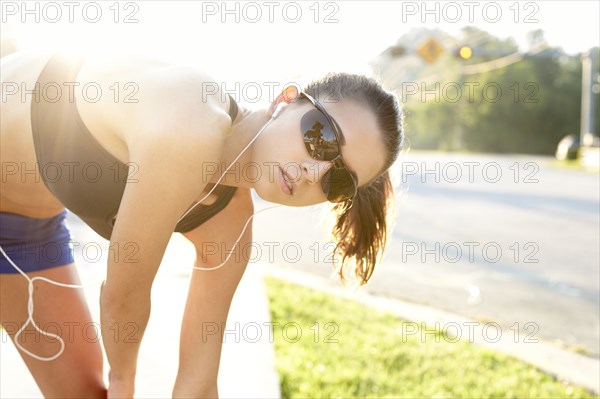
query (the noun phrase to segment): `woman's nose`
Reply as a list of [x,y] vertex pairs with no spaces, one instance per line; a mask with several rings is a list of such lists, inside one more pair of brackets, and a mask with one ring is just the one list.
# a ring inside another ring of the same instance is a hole
[[305,161],[300,164],[301,179],[306,181],[309,184],[317,184],[321,180],[322,176],[326,173],[330,166],[330,162],[318,161]]

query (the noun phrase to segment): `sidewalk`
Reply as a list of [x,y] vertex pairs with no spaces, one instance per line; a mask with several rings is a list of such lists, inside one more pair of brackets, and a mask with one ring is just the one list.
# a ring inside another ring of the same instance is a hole
[[[249,264],[233,299],[225,332],[218,383],[220,398],[280,398],[279,379],[275,369],[273,343],[269,342],[268,323],[270,319],[265,289],[261,277],[260,267]],[[191,270],[185,268],[193,257],[193,248],[188,247],[184,238],[174,234],[153,285],[151,315],[140,349],[136,382],[136,398],[170,398],[177,372],[180,328]],[[0,343],[0,398],[39,398],[43,397],[15,347],[3,331]],[[87,263],[76,253],[82,284],[89,284],[102,281],[106,272],[105,262]],[[99,299],[100,286],[97,284],[84,290],[94,321],[99,322]],[[104,242],[92,237],[87,241],[82,238],[86,233],[70,220],[70,225],[80,242]],[[108,368],[105,357],[105,381],[107,381]]]

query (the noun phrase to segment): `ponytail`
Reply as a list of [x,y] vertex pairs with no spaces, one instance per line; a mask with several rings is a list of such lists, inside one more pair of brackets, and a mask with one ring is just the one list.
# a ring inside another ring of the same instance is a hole
[[345,274],[352,269],[360,287],[365,285],[373,274],[376,264],[380,261],[387,243],[392,206],[395,200],[393,187],[387,171],[367,186],[359,187],[356,196],[353,200],[334,204],[332,211],[336,221],[331,232],[331,240],[337,243],[333,253],[341,255],[341,264],[336,268],[341,280],[345,284]]

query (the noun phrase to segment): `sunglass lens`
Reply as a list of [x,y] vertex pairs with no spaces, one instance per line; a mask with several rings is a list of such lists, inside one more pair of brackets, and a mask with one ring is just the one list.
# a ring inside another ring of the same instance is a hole
[[338,145],[336,136],[329,122],[319,110],[313,109],[305,114],[301,120],[301,128],[305,145],[308,152],[314,159],[328,161],[334,159],[338,154]]
[[332,202],[341,202],[353,198],[356,192],[356,188],[354,184],[354,181],[348,171],[342,168],[331,168],[322,178],[321,183],[323,190],[327,195],[328,200]]

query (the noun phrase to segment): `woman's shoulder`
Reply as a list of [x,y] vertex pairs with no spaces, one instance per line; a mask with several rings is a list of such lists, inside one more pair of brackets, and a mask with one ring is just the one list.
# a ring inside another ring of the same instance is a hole
[[[52,56],[52,52],[26,51],[21,50],[4,56],[0,60],[0,70],[2,71],[1,78],[2,82],[8,82],[16,84],[24,84],[27,90],[31,90],[33,86],[44,66]],[[3,84],[3,90],[5,89]]]
[[120,131],[125,141],[130,142],[142,135],[147,138],[151,134],[181,135],[225,131],[231,122],[227,112],[228,102],[226,96],[223,96],[215,79],[199,67],[177,63],[157,57],[142,55],[109,55],[104,57],[94,56],[86,57],[86,61],[78,77],[78,84],[96,84],[104,94],[100,103],[83,105],[89,108],[94,108],[93,112],[100,118],[111,121],[110,130]]
[[136,99],[160,101],[164,103],[171,103],[175,99],[179,103],[192,99],[208,100],[208,97],[220,90],[220,86],[214,78],[199,66],[175,62],[158,57],[145,55],[108,54],[103,56],[97,55],[87,55],[78,76],[79,83],[94,82],[111,85],[113,91],[117,90],[117,85],[124,86],[128,83],[137,88]]

